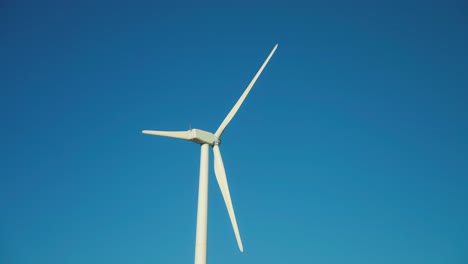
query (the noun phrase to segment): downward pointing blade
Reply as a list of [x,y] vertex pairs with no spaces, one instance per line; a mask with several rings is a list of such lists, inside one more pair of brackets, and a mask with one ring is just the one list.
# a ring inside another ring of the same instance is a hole
[[238,245],[241,252],[243,252],[243,247],[240,235],[238,228],[236,219],[231,199],[227,180],[225,171],[224,166],[221,155],[218,144],[213,146],[214,158],[214,169],[217,181],[221,190],[224,199],[229,215],[233,228]]
[[160,136],[175,138],[179,139],[190,140],[192,139],[192,135],[191,131],[163,131],[147,130],[143,130],[142,133],[144,134]]
[[234,106],[225,118],[218,129],[217,130],[215,134],[216,137],[220,138],[224,130],[229,123],[232,119],[240,107],[260,75],[272,56],[275,52],[278,46],[278,44],[277,43],[263,64],[250,83],[246,89],[238,100]]

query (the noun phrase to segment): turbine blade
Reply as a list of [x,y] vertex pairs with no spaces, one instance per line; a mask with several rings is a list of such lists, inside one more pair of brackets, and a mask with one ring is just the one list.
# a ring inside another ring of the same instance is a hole
[[218,144],[213,146],[214,158],[214,169],[216,178],[226,205],[235,235],[240,251],[243,252],[243,247],[240,235],[238,228],[236,219],[232,203],[230,194],[224,166],[221,155]]
[[275,52],[278,46],[278,44],[277,43],[271,52],[252,80],[234,106],[225,118],[215,133],[215,136],[219,138],[222,134],[224,130],[229,123],[232,119],[240,107],[260,75],[272,56]]
[[142,133],[144,134],[160,136],[167,137],[175,138],[179,139],[190,140],[192,139],[192,135],[191,131],[163,131],[147,130],[143,130]]

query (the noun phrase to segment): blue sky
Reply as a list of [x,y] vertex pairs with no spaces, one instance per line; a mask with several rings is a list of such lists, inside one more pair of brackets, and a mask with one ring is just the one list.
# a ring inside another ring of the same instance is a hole
[[278,50],[224,134],[221,148],[245,251],[240,254],[212,169],[210,173],[208,263],[466,263],[468,259],[468,104],[468,27],[467,6],[461,1],[374,3],[376,1],[296,3],[176,3],[169,5],[156,1],[128,1],[65,3],[61,1],[5,1],[0,10],[1,95],[0,111],[3,122],[0,137],[0,262],[13,264],[40,263],[189,263],[193,261],[199,157],[199,147],[192,143],[140,134],[143,129],[188,130],[190,126],[214,132],[276,43]]

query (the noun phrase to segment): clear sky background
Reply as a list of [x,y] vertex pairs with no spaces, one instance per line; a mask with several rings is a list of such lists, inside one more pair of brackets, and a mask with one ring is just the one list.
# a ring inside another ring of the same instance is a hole
[[221,147],[245,251],[240,254],[214,174],[210,172],[208,263],[422,263],[431,264],[468,263],[468,6],[462,1],[413,1],[377,3],[373,1],[298,3],[292,1],[230,4],[201,2],[165,4],[161,1],[72,1],[7,1],[0,3],[0,112],[2,123],[0,133],[0,264],[157,263],[193,263],[199,160],[199,147],[191,142],[141,135],[143,129],[187,130],[194,127],[214,132],[276,43],[280,46],[238,113],[226,130]]

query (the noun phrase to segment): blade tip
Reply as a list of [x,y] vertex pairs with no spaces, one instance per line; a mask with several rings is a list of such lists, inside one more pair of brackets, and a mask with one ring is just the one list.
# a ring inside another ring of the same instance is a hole
[[242,241],[241,240],[239,235],[238,242],[237,240],[240,252],[242,252],[242,254],[244,250]]

